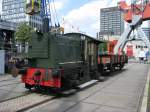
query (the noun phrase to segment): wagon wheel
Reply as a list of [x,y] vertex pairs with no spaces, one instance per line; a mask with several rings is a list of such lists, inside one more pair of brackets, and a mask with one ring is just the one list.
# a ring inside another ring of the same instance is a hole
[[95,78],[96,76],[95,80],[96,78],[99,82],[100,80],[101,72],[100,74],[97,70],[95,73]]
[[119,67],[120,70],[124,67],[124,63],[121,63]]
[[114,72],[115,70],[115,68],[112,64],[110,67],[110,72]]

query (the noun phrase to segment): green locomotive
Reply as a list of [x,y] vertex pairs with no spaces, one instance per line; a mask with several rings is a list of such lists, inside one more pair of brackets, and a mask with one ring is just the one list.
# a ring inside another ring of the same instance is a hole
[[[79,87],[79,85],[81,85],[87,82],[92,81],[94,82],[95,79],[99,79],[98,66],[98,45],[101,41],[98,40],[84,34],[78,33],[74,33],[60,34],[48,31],[50,30],[49,21],[50,20],[47,11],[47,2],[49,1],[43,0],[27,0],[26,5],[26,12],[27,14],[32,15],[41,13],[41,14],[43,18],[43,27],[41,33],[39,32],[33,32],[32,37],[29,43],[29,47],[27,56],[28,62],[29,62],[27,67],[19,70],[19,74],[22,74],[22,82],[25,83],[25,87],[29,89],[33,87],[40,88],[56,88],[61,90]],[[18,71],[14,69],[14,74]]]
[[[34,86],[36,89],[49,88],[54,88],[60,90],[64,90],[74,88],[81,88],[91,84],[98,80],[99,80],[100,74],[102,74],[105,68],[109,68],[112,69],[112,68],[120,66],[121,68],[124,66],[125,60],[124,55],[117,55],[109,54],[103,55],[103,52],[100,54],[98,54],[102,51],[107,51],[108,46],[104,48],[105,45],[98,45],[101,43],[105,44],[104,42],[96,39],[84,34],[78,33],[74,33],[60,34],[48,31],[50,30],[49,25],[49,19],[47,13],[45,12],[43,20],[43,26],[42,33],[38,32],[33,32],[32,37],[29,43],[29,50],[27,55],[28,61],[29,62],[27,67],[19,70],[14,70],[14,75],[18,72],[23,75],[22,76],[22,82],[25,83],[25,87],[29,89],[33,88]],[[48,6],[43,2],[47,0],[28,0],[27,4],[26,5],[27,10],[26,14],[33,15],[40,12],[42,10],[38,8],[46,9],[42,6]],[[111,65],[111,66],[107,66],[107,65]],[[42,5],[39,4],[41,3]],[[43,7],[38,7],[41,6]],[[111,49],[112,51],[112,46]]]
[[99,79],[98,66],[98,44],[102,42],[84,34],[76,33],[61,34],[52,33],[48,32],[50,33],[33,33],[32,38],[29,43],[29,52],[27,57],[29,62],[28,68],[20,69],[20,74],[22,74],[22,79],[23,83],[25,83],[26,88],[30,89],[35,86],[40,88],[44,87],[51,88],[55,88],[63,90],[66,89],[75,88],[82,84],[92,80]]

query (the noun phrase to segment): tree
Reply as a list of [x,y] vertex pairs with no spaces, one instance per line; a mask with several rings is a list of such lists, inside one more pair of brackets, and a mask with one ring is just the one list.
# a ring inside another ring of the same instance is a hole
[[24,45],[26,41],[27,42],[28,42],[32,36],[33,28],[25,23],[23,23],[19,25],[19,28],[18,26],[16,33],[15,31],[15,36],[16,40],[22,42]]

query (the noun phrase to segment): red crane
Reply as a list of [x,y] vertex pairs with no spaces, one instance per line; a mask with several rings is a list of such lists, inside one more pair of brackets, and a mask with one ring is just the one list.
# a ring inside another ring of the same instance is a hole
[[[126,29],[119,39],[114,49],[114,53],[117,54],[118,54],[119,48],[122,52],[123,50],[123,49],[127,42],[131,40],[140,40],[144,41],[144,42],[148,47],[150,51],[150,43],[147,37],[141,27],[141,26],[143,22],[143,21],[150,20],[150,12],[149,14],[150,8],[150,1],[148,0],[132,0],[132,1],[131,5],[126,5],[128,4],[124,1],[119,2],[118,5],[120,9],[121,10],[122,10],[124,15],[124,19],[128,24],[127,28]],[[137,30],[138,37],[131,38],[130,36],[132,32],[132,31],[136,30]],[[137,4],[137,2],[140,2],[140,4]]]
[[129,7],[125,1],[122,1],[118,3],[119,8],[123,11],[124,11],[124,20],[129,23],[133,22],[132,21],[133,16],[136,15],[142,15],[142,21],[150,20],[150,2],[146,1],[141,4],[131,4]]

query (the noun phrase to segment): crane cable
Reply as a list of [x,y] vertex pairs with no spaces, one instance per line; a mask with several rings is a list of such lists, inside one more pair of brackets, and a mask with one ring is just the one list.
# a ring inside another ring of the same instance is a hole
[[51,21],[54,21],[54,26],[56,27],[60,26],[59,23],[58,16],[55,5],[55,1],[53,0],[49,0],[49,4],[50,2],[49,6],[50,12],[53,20]]
[[54,24],[53,26],[56,26],[56,22],[54,10],[54,6],[52,5],[54,5],[52,0],[50,0],[51,9],[51,13],[53,18]]
[[56,9],[54,0],[52,0],[54,7],[54,11],[56,18],[58,27],[59,26],[60,26],[58,18],[58,15]]
[[50,20],[50,26],[53,26],[52,19],[51,8],[50,4],[50,0],[48,0],[48,7],[47,8],[48,12],[48,16]]

